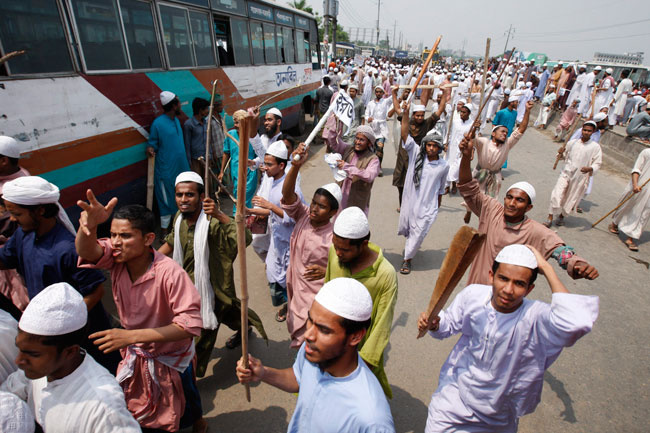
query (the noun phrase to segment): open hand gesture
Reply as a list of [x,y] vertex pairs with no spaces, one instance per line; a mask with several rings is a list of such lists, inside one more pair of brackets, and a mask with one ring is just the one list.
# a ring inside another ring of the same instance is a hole
[[80,228],[84,233],[85,235],[90,236],[92,231],[94,231],[98,225],[108,220],[118,201],[117,197],[113,197],[106,206],[102,205],[96,198],[91,189],[88,189],[86,195],[87,195],[88,203],[80,200],[76,204],[83,209],[79,220]]

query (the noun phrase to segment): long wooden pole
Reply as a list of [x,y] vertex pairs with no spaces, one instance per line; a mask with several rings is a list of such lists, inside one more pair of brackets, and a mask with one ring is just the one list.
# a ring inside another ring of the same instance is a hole
[[568,135],[568,137],[565,142],[558,150],[558,155],[557,153],[556,159],[553,166],[553,171],[557,168],[559,161],[563,159],[563,153],[566,147],[566,145],[575,131],[581,117],[580,113],[576,113],[576,118],[575,118]]
[[421,80],[426,72],[434,54],[437,49],[440,42],[442,36],[438,36],[426,60],[423,65],[421,70],[417,77],[416,81],[413,85],[411,91],[407,100],[407,106],[411,100],[414,96],[415,91],[416,91]]
[[[249,131],[252,125],[251,116],[247,116],[239,122],[239,133],[240,139],[238,177],[239,179],[237,191],[237,206],[235,218],[237,229],[237,240],[240,275],[241,324],[242,354],[242,360],[244,368],[249,368],[248,353],[248,302],[249,298],[247,284],[246,249],[246,229],[245,225],[246,199],[246,185],[247,165],[249,145]],[[247,402],[251,402],[250,389],[249,384],[245,384]]]
[[146,205],[149,210],[153,210],[154,185],[155,156],[148,156],[147,181]]
[[487,38],[486,44],[484,64],[483,65],[483,71],[481,84],[480,95],[480,99],[479,106],[482,106],[483,104],[485,93],[485,85],[487,73],[487,66],[489,58],[490,45],[491,39]]
[[[601,222],[611,214],[617,210],[630,199],[636,194],[632,190],[629,195],[624,199],[613,209],[597,221],[590,226],[593,228],[598,224]],[[650,180],[650,178],[649,178],[641,185],[641,189],[643,189]]]

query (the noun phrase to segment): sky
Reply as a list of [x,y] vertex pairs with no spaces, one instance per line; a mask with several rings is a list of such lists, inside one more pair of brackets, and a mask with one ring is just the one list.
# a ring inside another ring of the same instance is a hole
[[[645,52],[644,65],[650,65],[650,0],[547,0],[541,1],[493,0],[489,2],[482,0],[382,0],[380,7],[381,40],[385,38],[387,28],[392,41],[394,27],[396,22],[396,39],[402,31],[403,37],[417,49],[418,43],[423,42],[424,46],[431,46],[438,35],[442,35],[441,48],[458,50],[462,48],[463,40],[467,40],[465,48],[467,55],[484,56],[486,39],[491,38],[491,53],[497,55],[503,52],[509,27],[513,26],[514,31],[508,43],[508,48],[514,46],[521,51],[545,53],[553,60],[576,60],[591,61],[595,51],[620,54],[627,52]],[[338,21],[347,32],[349,27],[375,28],[377,17],[377,0],[340,0]],[[323,0],[307,0],[314,10],[322,14]],[[350,36],[354,40],[357,32],[354,28]],[[278,1],[287,4],[287,0]]]

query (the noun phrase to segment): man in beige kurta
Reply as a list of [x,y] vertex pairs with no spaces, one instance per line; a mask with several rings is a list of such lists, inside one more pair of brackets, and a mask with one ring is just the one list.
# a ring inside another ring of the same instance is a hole
[[[582,128],[582,134],[580,138],[569,141],[566,147],[566,161],[551,195],[548,218],[544,225],[550,228],[554,214],[560,214],[555,224],[559,226],[564,225],[564,216],[569,215],[574,211],[585,194],[589,183],[589,178],[597,172],[602,163],[602,153],[600,145],[590,138],[597,128],[595,121],[586,121]],[[564,153],[565,147],[559,149],[558,154]]]
[[[507,191],[504,204],[480,191],[478,180],[472,179],[470,164],[473,146],[466,137],[460,144],[462,155],[459,177],[459,190],[468,208],[479,217],[479,232],[484,233],[486,238],[473,261],[467,284],[490,284],[489,272],[499,251],[506,246],[512,244],[529,244],[539,250],[546,259],[554,258],[563,269],[574,279],[581,278],[595,279],[599,272],[584,259],[576,255],[573,248],[569,246],[554,232],[526,215],[532,208],[535,197],[534,188],[528,184],[529,193],[523,192],[516,183]],[[515,204],[518,197],[527,200],[523,207]],[[520,210],[514,212],[510,209],[518,206]]]
[[625,200],[630,194],[634,195],[615,212],[609,230],[613,233],[618,234],[621,230],[627,237],[626,244],[631,251],[638,251],[638,247],[633,240],[641,237],[644,227],[650,218],[650,184],[642,187],[650,178],[650,147],[641,152],[638,156],[631,174],[631,181],[627,186],[620,201]]

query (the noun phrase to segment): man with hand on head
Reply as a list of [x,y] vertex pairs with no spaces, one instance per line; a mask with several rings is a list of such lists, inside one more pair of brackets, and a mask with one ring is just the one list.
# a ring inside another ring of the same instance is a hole
[[[419,332],[427,330],[433,338],[444,339],[460,333],[460,337],[440,371],[438,387],[431,398],[425,433],[457,431],[486,432],[517,432],[519,417],[533,412],[540,400],[545,372],[558,357],[563,349],[572,345],[591,330],[598,315],[598,297],[570,294],[555,273],[553,268],[534,247],[514,243],[502,249],[497,256],[489,273],[490,285],[476,284],[469,285],[458,294],[450,306],[429,324],[426,313],[422,313],[418,321]],[[551,289],[552,299],[551,304],[525,299],[532,290],[538,273],[544,275]]]
[[67,283],[57,283],[47,287],[34,297],[26,308],[18,325],[18,334],[15,342],[19,351],[15,361],[20,370],[13,373],[0,387],[0,391],[10,392],[28,403],[35,416],[37,423],[48,433],[141,432],[138,423],[127,409],[122,391],[114,376],[82,349],[81,345],[86,339],[88,313],[83,297]]
[[316,431],[324,433],[391,433],[395,431],[389,405],[378,382],[357,351],[371,323],[373,304],[367,289],[358,281],[348,278],[337,278],[325,284],[315,297],[308,314],[307,327],[304,336],[305,341],[298,352],[293,368],[279,369],[264,366],[261,361],[249,355],[249,367],[245,368],[241,359],[238,363],[236,371],[240,383],[246,383],[263,381],[287,392],[298,393],[298,401],[288,429],[289,433]]

